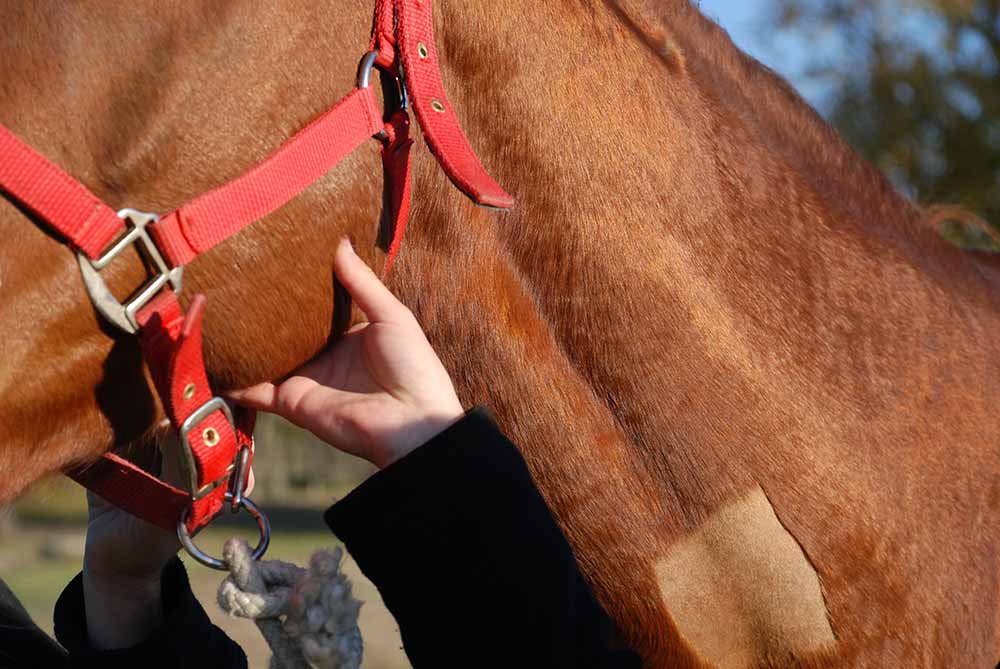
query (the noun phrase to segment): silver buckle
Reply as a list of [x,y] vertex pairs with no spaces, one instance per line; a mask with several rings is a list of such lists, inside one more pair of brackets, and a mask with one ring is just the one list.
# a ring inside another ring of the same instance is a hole
[[[270,526],[267,518],[251,500],[243,494],[249,469],[250,456],[254,447],[252,441],[250,446],[241,447],[227,471],[227,475],[202,489],[198,494],[192,496],[192,503],[218,487],[228,478],[229,488],[224,496],[224,503],[228,503],[234,515],[244,508],[256,522],[259,535],[259,541],[251,556],[253,560],[259,560],[268,549],[270,538]],[[177,523],[177,535],[184,548],[198,562],[214,569],[227,570],[228,566],[224,559],[215,558],[201,550],[195,543],[187,528],[186,523],[192,507],[188,506]],[[185,434],[197,424],[187,425],[193,418],[204,410],[206,416],[218,407],[216,403],[220,398],[213,398],[187,420],[182,428],[182,439],[187,448],[186,452],[190,454],[190,445]],[[232,422],[228,409],[224,409]]]
[[[139,330],[136,315],[168,282],[175,293],[180,293],[183,267],[169,268],[161,253],[147,231],[146,226],[159,220],[157,215],[127,208],[119,211],[117,215],[132,227],[96,260],[92,260],[82,253],[77,254],[84,283],[96,309],[107,321],[127,333],[134,334]],[[124,304],[118,301],[110,291],[100,274],[121,252],[137,242],[141,242],[140,250],[152,264],[156,274],[145,284]]]
[[201,499],[229,480],[231,474],[236,467],[236,463],[231,463],[222,476],[218,479],[198,488],[198,471],[194,458],[189,435],[196,428],[209,416],[216,411],[222,411],[235,437],[236,431],[234,419],[231,410],[224,400],[218,397],[213,397],[191,414],[182,424],[179,431],[182,446],[181,452],[186,461],[182,463],[182,469],[186,470],[188,478],[188,490],[194,500]]

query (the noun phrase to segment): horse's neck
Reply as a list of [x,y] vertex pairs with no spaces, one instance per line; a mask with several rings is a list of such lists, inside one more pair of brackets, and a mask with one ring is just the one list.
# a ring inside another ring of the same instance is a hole
[[[547,331],[557,346],[555,350],[601,396],[620,409],[618,417],[652,443],[677,429],[677,416],[649,417],[643,394],[657,387],[702,388],[717,368],[719,387],[781,407],[808,406],[808,414],[843,423],[890,401],[892,393],[952,374],[953,359],[924,354],[938,347],[969,357],[959,392],[986,398],[994,388],[1000,344],[981,335],[1000,325],[998,272],[946,244],[920,222],[920,213],[851,150],[778,79],[744,57],[692,9],[659,26],[663,38],[604,4],[563,3],[559,12],[507,12],[496,3],[467,6],[442,5],[446,64],[455,104],[488,165],[519,200],[515,212],[498,220],[456,209],[442,178],[427,174],[415,192],[433,203],[436,216],[418,222],[413,235],[434,234],[420,226],[446,226],[477,249],[510,260],[492,298],[511,307],[500,315],[515,329]],[[678,440],[701,445],[719,440],[711,421],[690,425]],[[705,394],[703,405],[721,410],[718,395]],[[433,297],[423,297],[420,308],[432,312]],[[630,381],[627,368],[645,380]],[[533,315],[518,310],[534,303]]]
[[[505,182],[522,196],[516,223],[497,226],[519,257],[549,255],[570,263],[580,259],[585,245],[603,238],[648,256],[664,237],[702,257],[695,262],[713,266],[735,254],[748,253],[748,262],[760,264],[777,250],[811,259],[825,243],[828,261],[857,252],[883,264],[879,275],[890,291],[899,267],[884,265],[902,259],[920,269],[926,282],[995,285],[995,273],[978,273],[975,259],[950,247],[925,223],[921,211],[896,192],[886,178],[848,146],[784,81],[737,49],[721,29],[685,0],[674,0],[658,11],[636,0],[613,3],[565,3],[555,13],[509,13],[497,4],[455,7],[445,4],[446,56],[463,120],[477,132],[478,143]],[[533,274],[553,270],[553,263],[523,261]],[[559,225],[558,235],[538,221]],[[606,250],[593,248],[586,261]]]

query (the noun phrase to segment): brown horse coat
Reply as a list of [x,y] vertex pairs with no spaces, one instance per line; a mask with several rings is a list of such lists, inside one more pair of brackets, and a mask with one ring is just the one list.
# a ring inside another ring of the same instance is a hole
[[[446,85],[475,148],[519,205],[507,216],[476,209],[451,187],[423,148],[417,150],[411,229],[390,285],[416,313],[468,401],[489,404],[519,444],[598,596],[651,666],[991,666],[999,659],[998,554],[1000,356],[1000,261],[964,254],[940,240],[915,208],[845,145],[782,81],[736,49],[721,30],[684,0],[563,0],[531,4],[438,0],[437,25]],[[368,37],[370,2],[103,2],[0,3],[0,120],[112,204],[164,212],[238,173],[347,92]],[[40,476],[146,433],[160,414],[144,378],[135,342],[104,327],[89,304],[72,253],[6,201],[0,200],[0,499],[10,499]],[[373,248],[381,198],[375,143],[355,154],[294,202],[190,265],[184,295],[207,294],[206,357],[217,388],[240,386],[286,373],[325,346],[333,326],[331,259],[337,238],[350,232],[360,250]],[[110,283],[125,292],[144,276],[137,258],[115,265]]]

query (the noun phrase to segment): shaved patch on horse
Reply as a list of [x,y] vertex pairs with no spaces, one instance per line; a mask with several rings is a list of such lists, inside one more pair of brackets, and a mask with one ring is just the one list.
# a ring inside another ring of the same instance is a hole
[[817,573],[797,541],[781,523],[763,490],[757,487],[744,497],[721,509],[700,528],[671,548],[667,556],[656,565],[656,572],[664,601],[683,637],[712,666],[731,668],[755,666],[764,658],[797,658],[829,648],[836,640],[829,618]]

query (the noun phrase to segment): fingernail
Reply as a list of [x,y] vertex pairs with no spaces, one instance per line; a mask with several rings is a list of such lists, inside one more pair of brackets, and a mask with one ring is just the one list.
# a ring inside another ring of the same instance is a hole
[[344,236],[341,240],[341,246],[346,247],[349,252],[354,253],[353,246],[348,236]]

